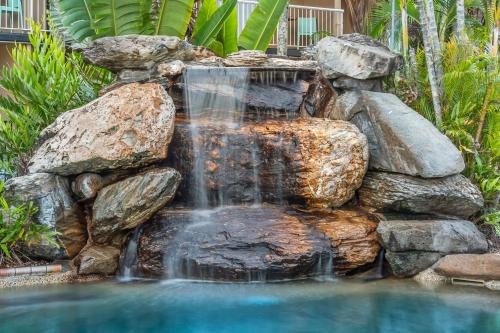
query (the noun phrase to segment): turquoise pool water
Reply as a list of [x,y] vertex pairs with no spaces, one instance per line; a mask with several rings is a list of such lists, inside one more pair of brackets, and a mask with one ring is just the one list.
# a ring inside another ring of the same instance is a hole
[[52,287],[42,289],[0,290],[0,333],[12,333],[60,332],[67,333],[107,333],[146,332],[150,333],[225,332],[231,333],[332,332],[434,333],[500,333],[500,293],[465,287],[425,289],[411,282],[385,280],[367,283],[339,281],[327,282],[306,281],[289,283],[265,284],[215,284],[175,281],[147,284],[142,283],[126,284],[113,283]]

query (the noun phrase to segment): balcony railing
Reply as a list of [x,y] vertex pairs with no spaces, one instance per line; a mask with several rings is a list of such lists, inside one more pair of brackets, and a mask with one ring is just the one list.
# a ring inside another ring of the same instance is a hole
[[[315,43],[319,39],[327,35],[333,35],[335,36],[343,34],[343,9],[314,7],[294,5],[290,5],[288,9],[288,47],[293,48],[303,48]],[[43,23],[47,27],[46,17],[48,0],[0,0],[0,33],[21,34],[31,32],[31,22]],[[237,6],[238,21],[239,23],[238,32],[241,33],[250,15],[259,2],[252,0],[239,0]],[[277,34],[275,34],[271,43],[271,47],[276,46],[278,39]]]
[[32,29],[31,24],[34,22],[46,24],[47,4],[48,0],[0,0],[0,33],[21,34],[29,33]]
[[[288,12],[288,34],[287,39],[289,48],[303,48],[315,43],[319,39],[328,35],[337,36],[343,34],[343,15],[344,11],[341,9],[316,7],[295,5],[289,5]],[[239,0],[237,6],[238,19],[239,25],[238,29],[240,34],[250,15],[257,5],[259,1],[245,0]],[[277,46],[278,41],[278,36],[275,34],[271,43],[271,47]]]

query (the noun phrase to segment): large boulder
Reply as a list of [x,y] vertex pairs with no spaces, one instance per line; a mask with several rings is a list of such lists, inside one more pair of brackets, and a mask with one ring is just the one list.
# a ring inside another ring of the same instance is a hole
[[75,175],[87,172],[98,172],[123,168],[133,168],[149,164],[164,159],[167,155],[168,146],[173,135],[175,112],[175,108],[172,100],[161,86],[157,84],[138,84],[134,83],[120,87],[83,107],[64,113],[51,125],[42,132],[40,146],[36,151],[30,162],[29,169],[31,173],[42,172],[56,173],[63,175]]
[[464,170],[465,166],[462,155],[449,139],[433,126],[429,121],[407,106],[396,95],[366,91],[351,91],[345,93],[338,98],[334,109],[330,113],[330,119],[344,120],[352,122],[367,136],[370,148],[370,169],[386,171],[428,178],[443,177],[460,173]]
[[379,225],[377,230],[381,244],[388,250],[394,252],[420,251],[431,252],[436,252],[445,254],[452,253],[485,253],[488,249],[488,245],[485,237],[472,222],[460,220],[424,220],[418,221],[393,220],[389,221],[382,221]]
[[208,197],[217,198],[224,196],[223,203],[256,202],[258,195],[267,201],[276,202],[291,201],[316,208],[339,207],[351,199],[361,184],[367,168],[369,156],[366,139],[354,125],[344,122],[312,118],[289,121],[264,121],[257,123],[245,124],[238,128],[229,128],[209,122],[198,123],[196,140],[201,148],[197,155],[204,167],[202,171],[203,184],[196,184],[194,174],[195,166],[191,125],[187,123],[177,122],[174,138],[168,162],[182,174],[185,181],[181,186],[180,197],[186,201],[191,201],[200,190],[200,186],[206,186]]
[[390,265],[394,274],[399,277],[405,277],[412,276],[430,267],[442,257],[447,254],[454,253],[485,253],[489,248],[485,237],[472,222],[457,220],[435,220],[413,221],[393,220],[395,221],[382,221],[379,225],[377,230],[379,241],[386,250],[386,258]]
[[98,66],[106,68],[114,72],[118,72],[124,70],[149,70],[154,68],[157,64],[174,60],[189,61],[197,60],[215,55],[210,50],[200,47],[194,46],[174,36],[125,35],[127,36],[104,37],[97,39],[82,48],[83,57],[89,62]]
[[396,252],[386,251],[385,257],[391,268],[392,272],[395,276],[403,278],[413,276],[419,273],[424,271],[430,267],[440,259],[444,255],[437,252],[426,252],[416,251],[400,252]]
[[352,212],[338,212],[337,215],[315,217],[298,213],[286,212],[280,208],[271,206],[253,207],[234,206],[210,211],[199,211],[164,209],[149,222],[142,227],[137,245],[137,260],[132,267],[136,275],[150,277],[194,278],[208,280],[242,281],[294,279],[323,274],[333,274],[342,275],[349,271],[374,261],[380,247],[374,239],[376,222],[370,220],[365,214]]
[[5,191],[4,196],[10,204],[18,202],[27,204],[31,201],[38,210],[34,218],[36,223],[49,227],[54,231],[59,232],[58,240],[60,248],[44,240],[34,242],[28,246],[26,245],[24,250],[30,257],[48,260],[71,258],[78,254],[85,245],[87,240],[87,234],[85,222],[83,214],[78,205],[72,198],[68,180],[62,177],[50,174],[42,173],[38,173],[8,180],[5,185]]
[[356,34],[352,34],[339,37],[326,37],[319,42],[317,48],[317,58],[323,74],[330,79],[334,79],[343,76],[364,80],[389,76],[402,67],[403,63],[403,58],[399,55],[390,51],[387,47],[367,36]]
[[454,255],[448,255],[441,259],[434,267],[434,269],[437,273],[447,277],[489,280],[500,280],[500,254],[458,254]]
[[133,229],[145,222],[160,209],[173,199],[177,189],[181,180],[181,176],[176,170],[169,168],[164,168],[160,169],[154,169],[108,186],[102,189],[99,193],[94,203],[93,210],[93,217],[89,227],[93,243],[103,243],[110,242],[116,235]]
[[339,272],[347,272],[364,266],[373,263],[377,257],[381,248],[377,239],[377,235],[376,231],[379,221],[377,217],[365,213],[359,210],[336,210],[330,213],[323,213],[309,214],[303,213],[298,215],[299,219],[315,229],[323,233],[331,242],[333,248],[337,249],[339,255],[335,258],[334,271]]
[[359,201],[362,206],[375,209],[380,212],[391,212],[432,214],[440,216],[467,218],[477,213],[485,204],[480,190],[468,179],[462,175],[457,175],[443,178],[427,179],[397,174],[381,172],[368,172],[364,179],[362,187],[358,191]]
[[112,275],[117,271],[119,262],[120,249],[112,246],[104,246],[94,245],[85,248],[74,261],[74,262],[78,269],[78,274],[83,275],[95,274]]

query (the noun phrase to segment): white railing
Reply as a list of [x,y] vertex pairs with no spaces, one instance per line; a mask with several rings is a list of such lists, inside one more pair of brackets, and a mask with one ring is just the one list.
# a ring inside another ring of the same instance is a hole
[[46,20],[47,10],[47,4],[48,0],[0,0],[0,33],[8,33],[17,34],[28,33],[32,31],[31,23],[34,22],[47,24]]
[[[343,34],[343,9],[317,7],[294,5],[289,5],[288,12],[288,47],[295,48],[303,48],[315,43],[319,39],[328,35],[337,36]],[[246,0],[239,0],[237,5],[238,23],[238,32],[241,33],[250,15],[257,5],[258,1]],[[271,43],[272,47],[276,46],[278,38],[276,33]]]

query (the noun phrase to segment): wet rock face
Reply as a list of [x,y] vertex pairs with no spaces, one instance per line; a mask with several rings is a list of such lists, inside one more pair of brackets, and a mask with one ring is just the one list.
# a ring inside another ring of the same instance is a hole
[[87,172],[97,172],[141,166],[162,160],[167,156],[168,145],[173,133],[175,110],[172,100],[159,84],[129,84],[112,91],[100,98],[81,108],[64,113],[51,125],[42,132],[40,146],[31,159],[29,169],[31,173],[42,172],[47,172],[65,175],[75,175]]
[[[208,123],[200,125],[197,139],[202,142],[204,161],[204,183],[208,184],[210,195],[216,199],[223,193],[225,204],[258,201],[255,194],[260,192],[261,199],[273,202],[281,202],[285,200],[306,204],[310,207],[324,208],[341,206],[352,198],[356,189],[360,186],[368,164],[368,156],[366,140],[353,125],[346,122],[337,122],[314,118],[291,121],[268,121],[246,125],[236,129],[228,129]],[[194,163],[189,125],[179,121],[176,126],[174,141],[168,162],[182,174],[185,181],[181,186],[180,197],[189,203],[195,195],[192,191],[194,178],[192,174]]]
[[[235,103],[243,103],[246,111],[243,117],[251,120],[274,118],[292,119],[300,116],[301,107],[310,89],[311,83],[315,81],[315,72],[307,71],[285,70],[280,71],[243,69],[239,68],[221,68],[198,67],[188,68],[190,75],[197,76],[189,84],[189,93],[193,99],[218,98],[226,98],[229,102],[223,107],[227,109],[233,107]],[[186,104],[185,97],[185,76],[178,76],[171,85],[169,92],[173,99],[178,110],[183,110]],[[232,85],[230,79],[223,83],[227,86],[214,85],[214,81],[223,76],[232,77],[237,76],[247,77],[247,82],[241,84],[242,79],[239,86]]]
[[427,178],[433,178],[444,177],[461,173],[465,167],[462,155],[449,139],[435,128],[433,124],[407,106],[394,95],[367,91],[351,91],[343,94],[337,99],[335,108],[329,114],[330,119],[345,120],[353,123],[367,136],[370,148],[370,170],[386,171]]
[[175,60],[190,61],[214,55],[211,51],[190,44],[176,37],[168,36],[126,35],[128,36],[104,37],[96,40],[82,50],[84,58],[89,62],[98,66],[106,68],[114,72],[118,72],[122,70],[148,70],[153,68],[156,64]]
[[472,222],[457,220],[439,220],[407,221],[395,220],[393,221],[382,221],[379,225],[377,230],[379,241],[386,250],[386,257],[395,275],[399,277],[406,277],[414,275],[430,267],[442,257],[447,254],[458,253],[485,253],[489,248],[485,237]]
[[62,177],[50,174],[39,173],[11,179],[6,182],[4,195],[9,204],[18,200],[23,203],[33,202],[34,206],[38,209],[35,219],[36,223],[50,227],[61,234],[58,238],[61,249],[47,242],[42,240],[25,247],[25,253],[30,257],[50,260],[72,258],[85,246],[87,239],[87,233],[83,214],[76,202],[72,199],[68,181]]
[[110,242],[116,235],[133,229],[145,222],[156,212],[170,202],[175,194],[180,182],[181,178],[180,174],[175,170],[168,168],[154,169],[108,186],[100,191],[94,203],[93,210],[93,217],[89,229],[94,243],[103,243]]
[[187,210],[163,210],[142,228],[138,243],[137,261],[134,268],[137,275],[152,277],[185,277],[210,280],[243,281],[293,279],[332,272],[341,276],[348,271],[374,261],[378,252],[379,246],[374,240],[374,231],[377,225],[364,215],[348,212],[344,219],[342,212],[337,215],[314,217],[285,211],[279,207],[265,206],[260,208],[242,207],[229,207],[207,212],[195,212]]
[[377,238],[376,230],[379,222],[379,219],[372,215],[367,214],[359,210],[338,210],[331,213],[301,214],[297,215],[300,220],[306,223],[314,229],[319,231],[325,235],[331,242],[333,248],[337,249],[338,255],[335,259],[334,271],[343,272],[347,272],[374,262],[381,248]]
[[463,175],[458,175],[442,178],[428,179],[381,172],[368,172],[364,179],[362,187],[358,191],[359,199],[362,206],[376,209],[381,212],[391,212],[432,214],[440,216],[467,218],[476,214],[485,204],[480,190]]
[[363,80],[382,77],[391,75],[403,65],[403,58],[399,55],[390,51],[387,47],[367,36],[356,34],[352,34],[339,37],[326,37],[319,42],[317,48],[317,59],[324,75],[331,80],[343,76],[347,76],[356,79]]

